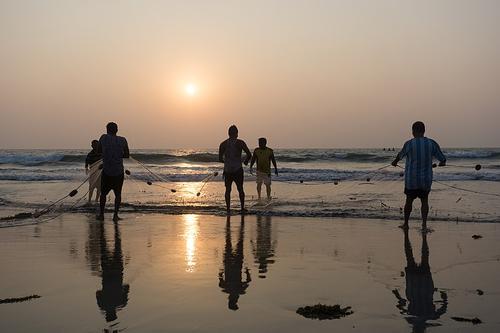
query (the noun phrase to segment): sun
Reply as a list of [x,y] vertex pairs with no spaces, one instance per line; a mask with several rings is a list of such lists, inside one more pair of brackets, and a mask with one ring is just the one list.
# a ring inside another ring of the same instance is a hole
[[198,92],[198,86],[196,84],[192,83],[189,83],[185,85],[184,90],[187,95],[193,97],[191,96],[195,96]]

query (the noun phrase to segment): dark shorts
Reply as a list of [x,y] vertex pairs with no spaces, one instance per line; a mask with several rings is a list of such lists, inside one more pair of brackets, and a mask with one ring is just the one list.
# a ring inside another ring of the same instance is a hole
[[409,198],[413,200],[417,198],[423,199],[427,199],[430,192],[430,190],[418,189],[407,189],[405,188],[404,192],[407,196]]
[[112,176],[106,175],[103,171],[101,178],[101,194],[106,196],[112,189],[115,194],[115,195],[120,194],[121,194],[122,189],[124,180],[124,174],[122,174],[118,176]]
[[233,181],[238,186],[236,187],[241,187],[243,186],[244,176],[243,168],[233,173],[225,172],[224,171],[224,176],[225,186],[231,188]]

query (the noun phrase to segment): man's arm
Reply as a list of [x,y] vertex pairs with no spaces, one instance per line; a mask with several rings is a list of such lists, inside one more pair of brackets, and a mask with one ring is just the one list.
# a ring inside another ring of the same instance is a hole
[[406,142],[403,147],[402,149],[397,155],[391,164],[392,166],[396,167],[398,163],[402,158],[408,154],[409,147],[409,143],[407,142]]
[[219,162],[224,163],[224,159],[225,147],[226,149],[225,145],[225,141],[221,143],[219,147]]
[[99,140],[98,142],[97,153],[101,155],[102,155],[103,151],[102,146],[102,141],[104,137],[104,135],[102,135]]
[[246,157],[243,163],[246,165],[248,165],[248,163],[251,159],[252,155],[251,152],[248,147],[244,141],[240,141],[242,142],[242,147],[246,154]]
[[88,174],[90,162],[89,164],[89,155],[87,155],[85,162],[85,168],[86,174]]
[[434,145],[434,149],[433,156],[439,160],[440,161],[439,166],[445,166],[446,164],[446,158],[443,153],[438,143],[434,141],[433,140]]
[[255,152],[255,149],[251,159],[250,167],[250,171],[252,174],[252,169],[254,164],[257,160],[257,156]]
[[272,163],[274,167],[276,176],[278,176],[277,164],[275,159],[274,152],[273,153],[272,151],[271,156],[270,158]]
[[391,164],[392,166],[396,167],[399,161],[401,160],[400,155],[399,153],[398,153],[395,158]]
[[123,158],[128,158],[130,157],[130,153],[127,140],[124,137],[124,147]]

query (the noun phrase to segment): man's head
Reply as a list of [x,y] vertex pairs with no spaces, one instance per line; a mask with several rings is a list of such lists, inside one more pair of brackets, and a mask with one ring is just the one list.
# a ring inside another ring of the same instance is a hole
[[97,140],[92,140],[91,145],[91,146],[93,150],[97,150],[99,143],[99,141]]
[[267,139],[263,137],[258,139],[259,147],[261,148],[265,148],[267,144]]
[[414,137],[423,137],[425,132],[425,126],[423,122],[419,121],[416,122],[412,124],[412,132]]
[[117,124],[113,122],[110,122],[106,125],[107,133],[115,136],[118,131],[118,127]]
[[238,136],[238,129],[235,125],[231,125],[228,130],[228,134],[230,138],[237,138]]

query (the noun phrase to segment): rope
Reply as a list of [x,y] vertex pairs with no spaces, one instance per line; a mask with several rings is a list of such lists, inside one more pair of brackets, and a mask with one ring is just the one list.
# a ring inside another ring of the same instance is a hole
[[433,181],[441,185],[451,188],[467,192],[478,194],[487,195],[491,196],[500,197],[500,194],[494,193],[485,192],[468,189],[452,185],[448,184],[438,181],[435,180]]
[[294,180],[285,180],[275,179],[276,182],[280,182],[292,184],[312,185],[312,186],[316,185],[333,184],[337,185],[344,181],[354,181],[359,180],[357,181],[365,180],[370,183],[372,177],[367,177],[367,176],[375,174],[384,169],[388,168],[392,164],[388,164],[373,170],[369,170],[362,172],[362,176],[356,176],[351,179],[347,179],[343,180],[338,179],[322,181],[316,181]]
[[[156,173],[154,172],[143,163],[139,161],[132,157],[130,157],[132,160],[136,162],[155,178],[163,182],[172,182],[169,180],[167,180],[162,177]],[[214,172],[213,174],[210,174],[204,177],[201,181],[203,183],[201,187],[197,193],[196,192],[196,196],[200,196],[202,191],[205,186],[210,180],[218,175],[218,172]],[[166,189],[173,193],[181,192],[190,193],[192,192],[188,191],[178,190],[173,188],[169,188],[160,184],[153,183],[152,181],[147,181],[146,183],[151,186],[156,186],[161,188]],[[130,171],[127,170],[126,173],[128,176],[132,177]]]
[[130,159],[136,162],[137,163],[147,171],[153,176],[157,178],[159,180],[165,182],[170,182],[172,181],[163,178],[154,172],[143,163],[134,158],[130,156]]
[[[471,193],[486,195],[491,196],[500,197],[500,194],[487,192],[473,190],[453,185],[447,184],[443,182],[435,180],[432,181],[434,182],[444,186],[458,190],[459,190]],[[403,169],[405,169],[404,168],[398,165],[396,166]]]

